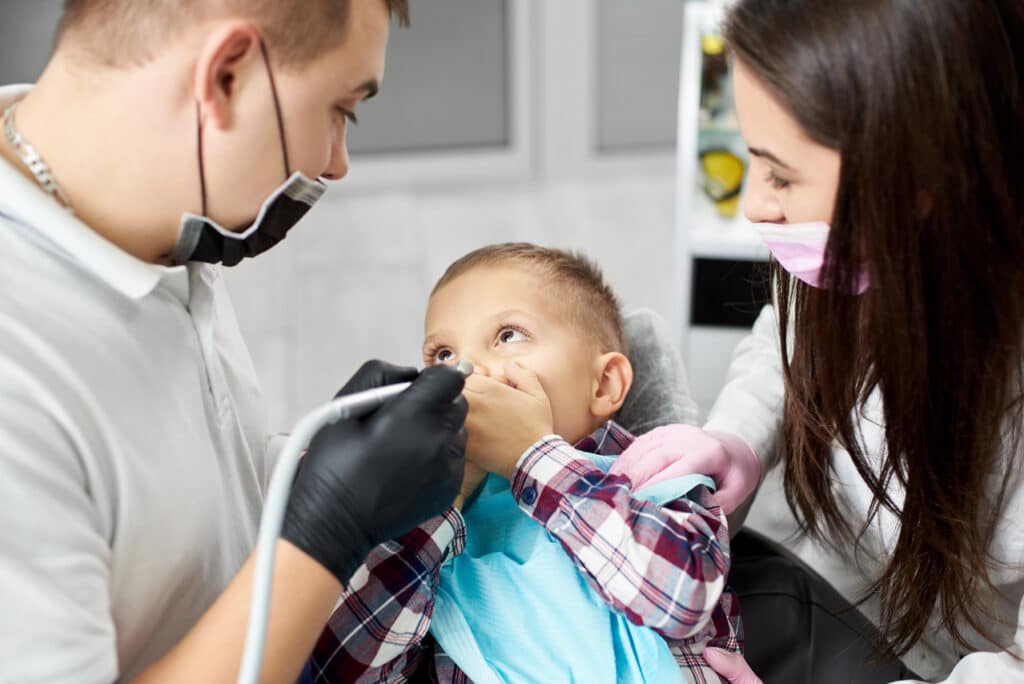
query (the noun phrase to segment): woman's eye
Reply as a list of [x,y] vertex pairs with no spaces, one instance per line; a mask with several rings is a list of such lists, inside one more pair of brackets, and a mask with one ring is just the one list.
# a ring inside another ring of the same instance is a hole
[[454,353],[449,349],[442,349],[437,351],[434,355],[434,359],[436,363],[447,363],[454,360]]
[[503,344],[521,342],[527,340],[527,336],[522,332],[514,328],[503,328],[499,333],[498,338],[499,342]]
[[778,190],[784,189],[790,185],[790,181],[787,180],[776,175],[773,171],[769,171],[766,177],[766,181],[770,183],[772,187]]

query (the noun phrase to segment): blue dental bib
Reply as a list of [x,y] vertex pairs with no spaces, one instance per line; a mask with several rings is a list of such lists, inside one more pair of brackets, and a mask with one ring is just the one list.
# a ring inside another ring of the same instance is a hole
[[[546,682],[598,684],[604,682],[623,684],[687,682],[664,639],[651,628],[633,624],[611,608],[589,584],[557,540],[519,508],[511,493],[509,481],[492,474],[485,480],[476,499],[464,509],[467,533],[465,551],[442,566],[430,632],[447,654],[477,684],[534,684]],[[633,494],[660,505],[685,496],[698,486],[715,487],[709,477],[693,475],[667,481]],[[606,473],[615,457],[584,454]]]

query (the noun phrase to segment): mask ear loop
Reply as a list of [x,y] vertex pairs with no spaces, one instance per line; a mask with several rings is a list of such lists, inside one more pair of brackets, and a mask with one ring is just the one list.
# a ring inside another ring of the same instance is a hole
[[[278,136],[281,141],[281,155],[285,163],[285,179],[292,175],[292,167],[288,160],[288,144],[285,140],[285,121],[281,114],[281,102],[278,98],[278,87],[273,81],[273,72],[270,68],[270,59],[266,51],[266,45],[261,37],[259,44],[260,51],[263,55],[263,65],[266,69],[266,75],[270,83],[270,94],[273,98],[273,112],[278,122]],[[203,162],[203,119],[201,115],[199,100],[196,100],[196,155],[199,159],[199,187],[200,203],[202,207],[202,215],[206,217],[206,168]]]
[[199,175],[201,202],[201,216],[207,216],[207,200],[205,182],[205,174],[202,144],[202,126],[200,105],[197,99],[196,104],[197,140],[197,151]]
[[283,120],[273,72],[270,66],[267,49],[264,40],[261,38],[259,43],[267,72],[273,99],[281,144],[282,153],[286,179],[291,175],[284,129]]
[[[270,67],[268,53],[264,41],[260,39],[260,47],[268,77],[273,99],[281,146],[286,179],[291,176],[283,121],[275,81]],[[207,196],[205,180],[205,171],[202,144],[202,125],[200,103],[196,101],[197,156],[198,162],[201,203],[201,215],[205,217],[207,213]]]

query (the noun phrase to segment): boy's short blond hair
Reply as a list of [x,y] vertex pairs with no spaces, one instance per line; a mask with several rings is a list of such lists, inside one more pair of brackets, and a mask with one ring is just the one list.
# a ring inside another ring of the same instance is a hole
[[459,276],[477,267],[512,264],[526,268],[549,281],[551,296],[580,334],[594,336],[599,353],[614,352],[628,353],[628,349],[620,306],[617,298],[606,282],[599,268],[581,253],[542,247],[527,242],[495,244],[474,250],[452,263],[434,286],[430,296]]
[[[72,37],[86,55],[105,65],[115,67],[139,65],[153,59],[161,47],[191,23],[219,16],[250,18],[256,22],[276,61],[284,65],[303,65],[340,43],[350,11],[351,0],[65,0],[63,14],[57,31],[56,45]],[[403,26],[409,23],[408,0],[379,0],[387,5],[389,11]]]

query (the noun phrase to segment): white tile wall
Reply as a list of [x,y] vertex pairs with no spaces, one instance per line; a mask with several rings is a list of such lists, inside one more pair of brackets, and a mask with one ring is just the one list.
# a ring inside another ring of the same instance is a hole
[[476,247],[495,242],[521,240],[584,251],[599,264],[627,310],[641,305],[655,309],[676,326],[680,299],[674,284],[673,177],[656,175],[650,177],[446,190],[354,193],[338,183],[286,240],[269,252],[225,272],[244,333],[270,404],[274,429],[287,430],[300,415],[331,396],[364,359],[376,358],[419,366],[423,315],[429,290],[450,262]]

